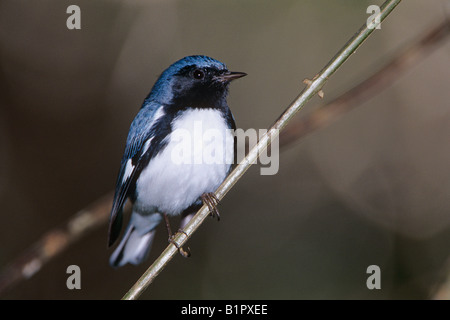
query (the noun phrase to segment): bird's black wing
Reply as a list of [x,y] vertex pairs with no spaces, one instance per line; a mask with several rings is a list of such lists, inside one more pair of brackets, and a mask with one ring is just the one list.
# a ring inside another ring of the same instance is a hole
[[[122,224],[122,210],[127,198],[133,194],[137,178],[142,169],[140,163],[143,157],[148,158],[148,151],[155,148],[151,148],[153,137],[153,127],[162,114],[162,105],[156,104],[150,104],[141,109],[131,125],[127,140],[126,145],[117,180],[113,203],[110,215],[108,234],[108,246],[112,245],[118,237],[120,233]],[[161,112],[158,114],[159,109]]]

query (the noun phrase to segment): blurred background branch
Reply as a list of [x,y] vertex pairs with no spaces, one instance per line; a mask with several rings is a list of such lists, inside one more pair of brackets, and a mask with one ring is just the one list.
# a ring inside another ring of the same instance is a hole
[[450,22],[446,19],[430,29],[427,33],[413,41],[403,49],[399,49],[392,59],[376,72],[369,77],[327,104],[315,110],[307,116],[299,118],[291,122],[285,130],[280,135],[280,146],[285,147],[302,137],[311,132],[319,129],[327,125],[338,118],[342,114],[361,104],[391,85],[402,75],[415,65],[447,38],[450,32]]
[[[395,81],[422,60],[434,49],[445,41],[450,33],[450,25],[447,19],[432,28],[422,36],[414,40],[405,48],[398,51],[391,60],[376,72],[354,87],[335,99],[305,116],[292,120],[280,134],[280,147],[285,148],[309,133],[328,125],[335,121],[344,114],[391,85]],[[65,225],[50,231],[12,262],[1,269],[0,276],[0,294],[10,287],[22,280],[28,279],[41,269],[45,264],[72,244],[107,221],[112,201],[112,194],[108,194],[74,215]]]
[[55,228],[47,233],[14,261],[2,269],[0,273],[0,294],[12,286],[23,280],[29,279],[45,266],[48,262],[84,236],[106,223],[112,204],[112,193],[104,196],[93,203],[84,209],[76,213],[64,226]]

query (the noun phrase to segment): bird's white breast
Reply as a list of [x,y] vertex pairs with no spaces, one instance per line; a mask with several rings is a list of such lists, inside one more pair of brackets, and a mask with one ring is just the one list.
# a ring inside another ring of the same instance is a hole
[[155,211],[172,215],[178,214],[195,202],[203,193],[212,192],[219,186],[226,176],[234,157],[233,132],[227,128],[226,122],[220,111],[213,109],[190,109],[185,111],[172,122],[172,133],[167,137],[168,143],[166,147],[150,161],[149,165],[143,170],[137,181],[137,192],[138,196],[135,203],[135,209],[143,213]]

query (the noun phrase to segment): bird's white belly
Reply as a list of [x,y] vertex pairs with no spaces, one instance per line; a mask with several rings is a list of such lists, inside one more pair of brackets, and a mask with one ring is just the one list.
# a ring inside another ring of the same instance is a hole
[[143,213],[156,211],[172,215],[179,214],[197,200],[203,193],[215,191],[225,178],[234,158],[233,132],[227,128],[224,118],[218,110],[210,109],[194,109],[186,111],[173,122],[173,132],[168,137],[169,141],[166,147],[150,161],[149,165],[142,171],[136,185],[137,197],[134,209]]

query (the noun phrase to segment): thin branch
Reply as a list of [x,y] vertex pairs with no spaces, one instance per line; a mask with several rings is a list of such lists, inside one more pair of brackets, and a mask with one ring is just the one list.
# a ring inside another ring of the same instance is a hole
[[364,102],[391,85],[407,70],[428,54],[436,45],[441,43],[450,35],[450,20],[444,20],[420,38],[396,54],[394,58],[371,76],[329,103],[322,107],[313,111],[310,115],[292,121],[280,135],[280,146],[285,147],[309,133],[328,125],[344,113],[350,110]]
[[[268,131],[249,152],[248,154],[234,170],[230,174],[216,191],[215,194],[220,201],[235,184],[257,159],[262,152],[269,146],[272,140],[278,136],[280,131],[285,127],[293,116],[316,94],[320,91],[328,80],[375,29],[369,29],[365,23],[360,29],[325,67],[310,81],[308,85],[285,111]],[[181,247],[186,242],[209,215],[209,211],[207,206],[203,206],[197,213],[188,223],[183,230],[175,235],[174,241],[177,245],[171,243],[147,270],[129,291],[124,295],[123,299],[130,300],[137,299],[148,286],[163,269],[167,264],[177,253],[177,247]],[[400,2],[402,0],[387,0],[380,9],[380,21],[384,20]]]
[[106,223],[112,203],[112,194],[108,194],[98,200],[87,208],[78,212],[68,221],[66,225],[59,227],[48,232],[37,242],[20,256],[20,257],[4,268],[0,274],[0,293],[4,291],[20,281],[31,277],[36,273],[51,259],[63,251],[70,245],[89,232]]

